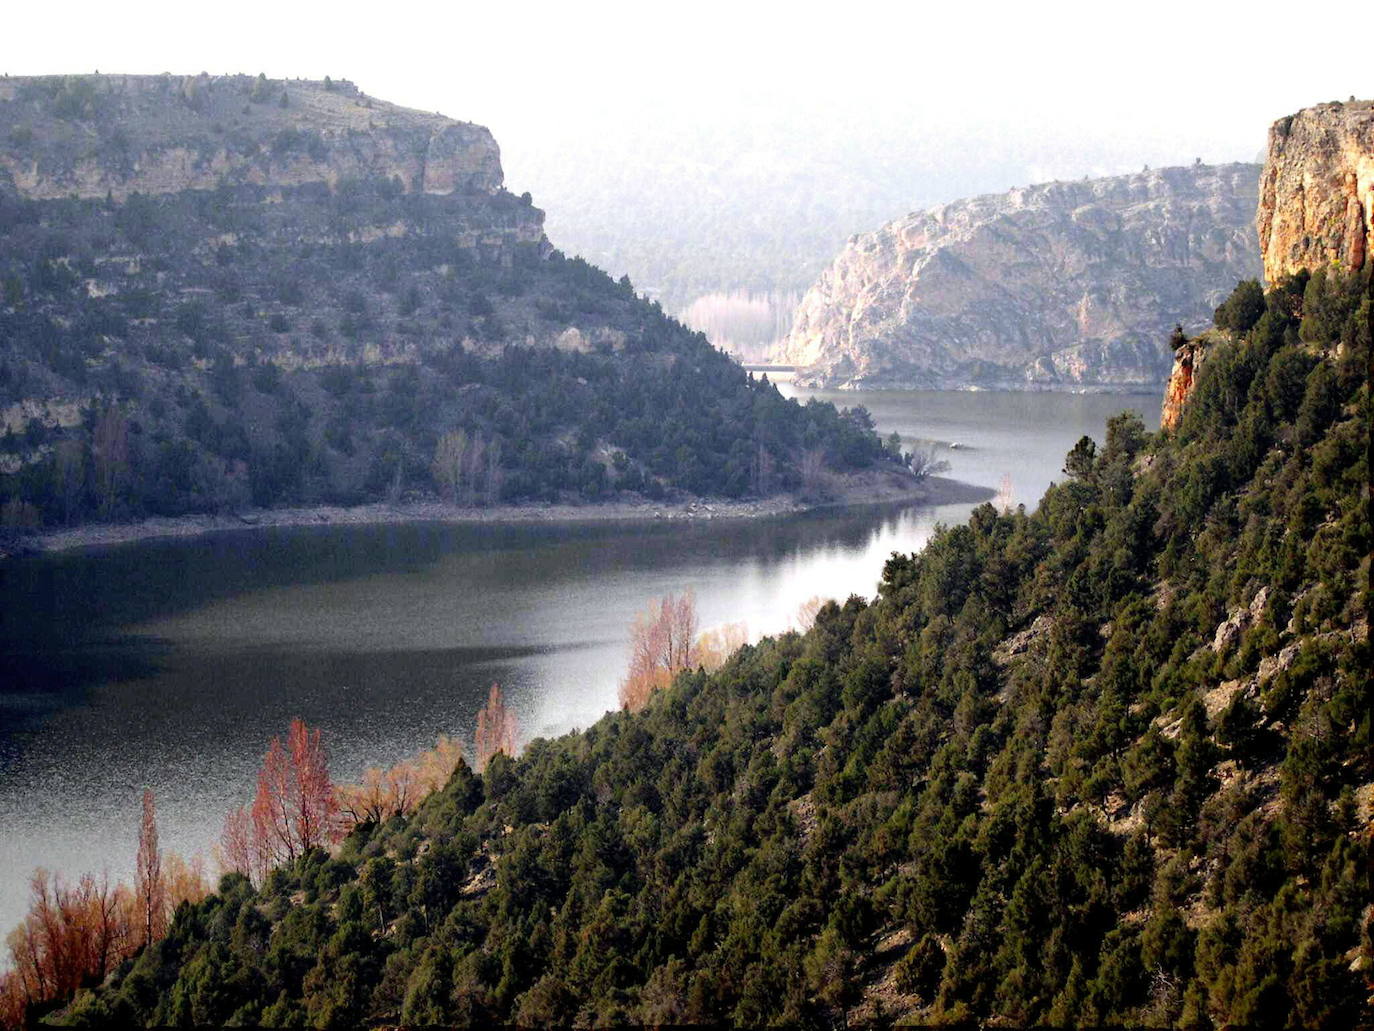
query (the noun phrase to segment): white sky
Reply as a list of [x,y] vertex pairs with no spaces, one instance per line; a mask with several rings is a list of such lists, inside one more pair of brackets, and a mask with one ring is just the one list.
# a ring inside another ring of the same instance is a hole
[[[594,146],[596,135],[645,120],[659,129],[715,122],[747,128],[762,121],[866,125],[947,141],[950,160],[976,165],[978,140],[1046,140],[1044,167],[1033,165],[1036,179],[1104,172],[1102,153],[1128,165],[1254,159],[1271,120],[1318,101],[1374,94],[1374,61],[1359,52],[1369,9],[1354,0],[1324,3],[1313,24],[1302,5],[1200,0],[992,3],[846,0],[824,4],[597,2],[378,3],[157,0],[9,4],[0,21],[0,73],[157,72],[265,72],[272,77],[348,78],[376,97],[489,125],[503,145],[527,152],[545,138]],[[1077,140],[1097,159],[1064,160]],[[1349,25],[1348,48],[1332,47]],[[1320,40],[1301,30],[1319,24]]]

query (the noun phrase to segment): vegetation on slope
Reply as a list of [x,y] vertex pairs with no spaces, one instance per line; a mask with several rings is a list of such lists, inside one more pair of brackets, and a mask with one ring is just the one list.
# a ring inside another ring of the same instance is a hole
[[350,503],[439,492],[465,503],[567,498],[595,500],[621,490],[658,498],[673,490],[734,497],[818,488],[816,471],[861,469],[888,457],[864,413],[786,401],[631,290],[580,260],[547,253],[529,197],[408,194],[393,180],[273,188],[243,186],[113,200],[23,201],[0,195],[0,341],[0,500],[8,524],[51,524],[318,502]]
[[830,1024],[839,1019],[1342,1027],[1371,1020],[1370,809],[1374,768],[1368,671],[1370,301],[1367,276],[1289,279],[1213,346],[1177,433],[1151,436],[1128,414],[1110,421],[1102,448],[1084,438],[1034,514],[979,508],[966,525],[943,530],[921,554],[890,559],[876,600],[826,604],[811,629],[742,648],[718,673],[685,672],[638,711],[610,715],[585,732],[532,743],[519,760],[496,756],[480,778],[464,767],[411,814],[358,828],[333,856],[318,850],[254,883],[230,874],[211,898],[179,909],[167,935],[66,1011],[69,1023],[348,1025],[367,1022],[678,1023],[712,1020]]

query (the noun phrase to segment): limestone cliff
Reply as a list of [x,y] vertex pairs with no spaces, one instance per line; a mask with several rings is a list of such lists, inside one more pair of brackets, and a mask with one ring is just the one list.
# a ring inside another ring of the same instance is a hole
[[852,240],[804,298],[778,359],[802,367],[799,379],[809,384],[856,387],[991,387],[1029,389],[1122,389],[1159,384],[1169,370],[1168,333],[1176,321],[1193,330],[1207,323],[1216,304],[1242,279],[1257,276],[1260,265],[1252,219],[1260,169],[1253,164],[1164,169],[1096,180],[1049,183],[956,202],[907,216]]
[[1161,428],[1168,431],[1176,428],[1181,418],[1184,406],[1196,383],[1199,370],[1207,356],[1209,340],[1206,336],[1186,342],[1175,351],[1173,365],[1166,388],[1161,415]]
[[1276,121],[1269,131],[1268,153],[1262,176],[1257,224],[1266,280],[1272,283],[1285,274],[1338,262],[1346,268],[1359,268],[1371,253],[1371,239],[1374,235],[1374,101],[1320,104]]
[[398,178],[407,191],[428,193],[495,192],[503,183],[498,147],[487,128],[393,105],[365,96],[351,84],[229,76],[133,76],[19,77],[0,80],[0,184],[29,199],[111,196],[120,201],[133,192],[154,194],[246,184],[282,187],[359,178]]
[[[1267,155],[1260,181],[1260,195],[1256,222],[1266,282],[1272,285],[1286,274],[1328,267],[1357,270],[1369,260],[1374,246],[1374,101],[1322,104],[1275,121],[1270,130]],[[1177,426],[1214,338],[1208,333],[1177,348],[1163,403],[1160,426],[1167,430]]]

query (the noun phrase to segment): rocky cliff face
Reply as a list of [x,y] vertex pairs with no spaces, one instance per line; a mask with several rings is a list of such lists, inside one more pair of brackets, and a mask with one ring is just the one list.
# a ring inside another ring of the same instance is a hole
[[1359,268],[1369,256],[1374,235],[1374,101],[1320,104],[1279,120],[1270,128],[1267,160],[1263,169],[1257,224],[1266,280],[1272,283],[1286,273],[1338,263],[1348,268]]
[[1185,343],[1175,351],[1173,365],[1166,388],[1161,415],[1161,429],[1170,430],[1176,428],[1182,416],[1183,408],[1195,385],[1199,369],[1207,355],[1209,341],[1204,337]]
[[[1347,270],[1360,269],[1374,253],[1374,101],[1320,104],[1279,120],[1270,128],[1267,157],[1261,176],[1259,204],[1256,219],[1265,280],[1272,285],[1287,274],[1333,266]],[[1176,428],[1196,381],[1198,371],[1216,338],[1206,333],[1176,350],[1161,413],[1161,428]]]
[[801,382],[826,386],[1057,389],[1121,389],[1158,384],[1169,371],[1168,332],[1176,322],[1199,328],[1239,280],[1259,274],[1253,214],[1259,175],[1258,165],[1233,164],[1166,169],[1097,180],[1039,185],[956,202],[894,221],[876,232],[855,237],[806,295],[778,359],[801,367]]
[[503,185],[499,151],[489,131],[483,127],[392,105],[366,96],[349,83],[269,80],[247,76],[161,76],[14,77],[0,81],[0,186],[29,199],[111,196],[120,201],[133,192],[155,194],[247,184],[279,187],[362,178],[398,178],[406,191],[443,194],[458,192],[493,193]]

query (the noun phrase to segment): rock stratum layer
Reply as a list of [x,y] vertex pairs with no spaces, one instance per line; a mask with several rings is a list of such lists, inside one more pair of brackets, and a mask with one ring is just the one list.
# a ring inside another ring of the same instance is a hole
[[1274,122],[1269,133],[1267,158],[1262,176],[1257,223],[1266,281],[1272,283],[1285,274],[1337,263],[1348,268],[1359,268],[1370,254],[1374,233],[1374,101],[1320,104]]
[[1238,281],[1260,273],[1254,221],[1260,166],[1231,164],[1163,169],[1110,178],[1045,184],[959,201],[906,216],[872,233],[855,237],[805,296],[778,359],[800,367],[799,381],[818,386],[1055,389],[1125,389],[1158,384],[1169,372],[1168,332],[1176,322],[1199,329]]
[[495,192],[503,185],[499,149],[487,128],[375,100],[347,82],[282,81],[244,76],[133,76],[21,77],[0,80],[0,190],[7,186],[29,200],[109,196],[121,201],[132,193],[159,194],[229,185],[288,186],[362,178],[398,178],[407,191],[428,193]]

